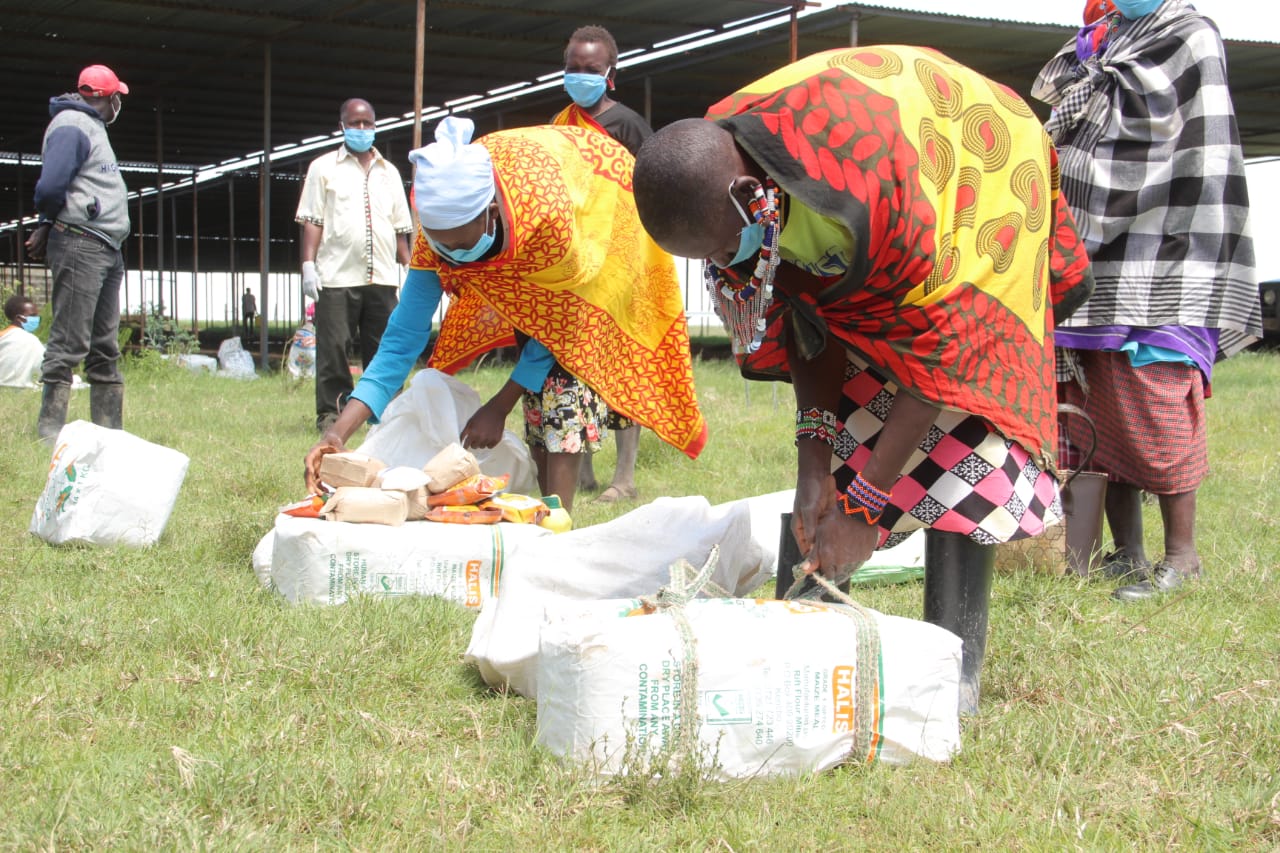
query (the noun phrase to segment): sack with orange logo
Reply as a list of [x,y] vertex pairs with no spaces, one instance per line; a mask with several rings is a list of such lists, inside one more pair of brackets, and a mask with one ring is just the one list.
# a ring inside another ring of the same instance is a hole
[[819,772],[843,763],[904,763],[921,757],[945,762],[959,750],[958,694],[960,639],[937,626],[858,608],[812,602],[736,599],[695,599],[679,607],[682,616],[639,600],[568,602],[547,609],[537,657],[538,743],[599,773],[646,772],[646,762],[667,752],[678,761],[697,760],[711,776],[734,778]]
[[[355,596],[429,595],[452,601],[474,611],[496,595],[514,546],[531,538],[553,534],[535,525],[486,524],[482,525],[409,523],[399,525],[365,524],[278,515],[268,544],[254,550],[255,569],[263,583],[277,589],[290,603],[341,604]],[[258,550],[269,547],[269,555]]]
[[184,453],[146,441],[123,430],[105,428],[80,419],[64,426],[57,437],[44,490],[37,501],[30,523],[30,532],[52,544],[77,543],[142,547],[153,544],[162,536],[187,472],[189,459]]

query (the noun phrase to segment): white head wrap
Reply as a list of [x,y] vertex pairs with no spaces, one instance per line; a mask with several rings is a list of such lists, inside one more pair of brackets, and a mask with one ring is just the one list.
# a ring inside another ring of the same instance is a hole
[[496,194],[490,154],[481,144],[469,144],[474,131],[474,121],[449,115],[439,122],[435,130],[435,142],[409,153],[409,158],[416,167],[414,182],[415,205],[422,227],[433,230],[451,229],[467,224],[479,216]]

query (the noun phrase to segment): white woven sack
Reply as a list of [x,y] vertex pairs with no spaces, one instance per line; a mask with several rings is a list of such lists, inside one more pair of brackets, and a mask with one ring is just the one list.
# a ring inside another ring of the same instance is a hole
[[[921,757],[943,762],[959,751],[958,693],[961,641],[954,634],[927,623],[865,611],[873,620],[879,643],[878,666],[861,662],[857,644],[867,638],[841,609],[799,602],[737,599],[696,599],[683,606],[694,643],[687,645],[670,611],[639,613],[640,600],[563,603],[549,610],[542,628],[538,664],[538,743],[602,774],[646,771],[646,762],[667,748],[683,761],[692,756],[714,775],[723,778],[819,772],[845,762],[904,763]],[[688,734],[681,725],[687,659],[694,660],[696,727]],[[855,755],[860,670],[871,680],[863,685],[866,740]]]
[[485,525],[467,525],[418,521],[396,526],[339,522],[279,515],[276,519],[269,570],[270,583],[291,603],[340,604],[355,595],[387,596],[426,595],[441,597],[475,610],[496,595],[512,548],[529,539],[554,534],[536,525],[502,523]]
[[79,419],[63,427],[56,441],[46,485],[36,504],[30,524],[30,532],[53,544],[76,542],[99,545],[147,546],[156,542],[164,531],[189,465],[189,458],[183,453],[144,440],[125,431],[104,428]]

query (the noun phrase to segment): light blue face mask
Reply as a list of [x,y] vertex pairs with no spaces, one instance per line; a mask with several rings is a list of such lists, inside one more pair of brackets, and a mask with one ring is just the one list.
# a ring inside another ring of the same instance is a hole
[[356,153],[362,153],[367,151],[372,147],[376,133],[376,129],[344,128],[343,133],[344,141],[347,148]]
[[736,198],[733,196],[731,183],[730,188],[730,198],[736,210],[747,224],[741,230],[739,236],[739,247],[734,257],[726,266],[734,266],[748,259],[753,255],[759,253],[763,245],[764,231],[764,225],[760,222],[753,222],[746,212],[742,209]]
[[29,333],[34,333],[39,328],[41,319],[38,315],[26,317],[21,326],[22,329]]
[[428,236],[428,241],[435,252],[456,264],[470,263],[479,259],[489,252],[495,240],[495,233],[488,230],[490,222],[488,210],[486,208],[486,231],[472,247],[467,249],[448,249],[437,244]]
[[1164,0],[1113,0],[1117,9],[1126,19],[1133,20],[1149,14],[1157,10]]
[[603,97],[606,92],[609,70],[603,75],[587,73],[565,73],[564,78],[564,88],[571,98],[579,107],[588,108],[596,105]]

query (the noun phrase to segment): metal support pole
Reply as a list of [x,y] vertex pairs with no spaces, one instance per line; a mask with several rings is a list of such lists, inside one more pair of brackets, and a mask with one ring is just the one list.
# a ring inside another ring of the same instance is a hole
[[170,246],[171,250],[170,269],[170,295],[171,315],[176,324],[179,312],[178,303],[178,287],[177,283],[178,261],[178,238],[177,195],[170,197],[169,209],[170,223]]
[[421,147],[422,139],[422,110],[424,77],[426,0],[417,0],[417,10],[415,40],[415,60],[413,98],[414,120],[412,140],[414,149]]
[[192,187],[192,333],[198,337],[199,327],[198,291],[199,263],[198,253],[199,243],[198,198],[197,170],[193,169],[191,175]]
[[[23,172],[24,168],[22,152],[17,153],[17,192],[18,200],[17,209],[18,213],[16,235],[16,266],[18,285],[18,292],[23,295],[28,295],[25,266],[26,257],[25,252],[25,238],[23,219],[23,211],[26,204]],[[47,304],[47,300],[41,304]]]
[[236,245],[234,175],[233,173],[228,180],[229,199],[228,203],[229,217],[229,261],[228,265],[230,296],[228,300],[232,335],[236,334],[239,327],[239,318],[236,299]]
[[156,260],[158,316],[164,315],[164,230],[163,152],[163,134],[162,101],[158,101],[156,108],[156,202],[157,211]]
[[792,5],[790,13],[790,62],[796,62],[798,53],[798,15],[799,5]]
[[146,290],[145,279],[145,254],[144,205],[142,196],[139,192],[138,201],[137,219],[138,237],[138,262],[139,284],[139,316],[143,318],[145,334],[145,318],[146,314],[145,299]]
[[260,205],[260,290],[259,294],[260,308],[259,313],[262,317],[262,326],[260,334],[260,367],[265,370],[269,367],[268,352],[268,337],[270,246],[271,233],[270,226],[270,191],[271,169],[270,159],[271,141],[271,76],[272,66],[270,41],[264,44],[263,103],[263,150],[260,177],[259,201]]
[[849,45],[856,48],[859,44],[859,29],[861,13],[856,13],[851,17],[849,31]]

